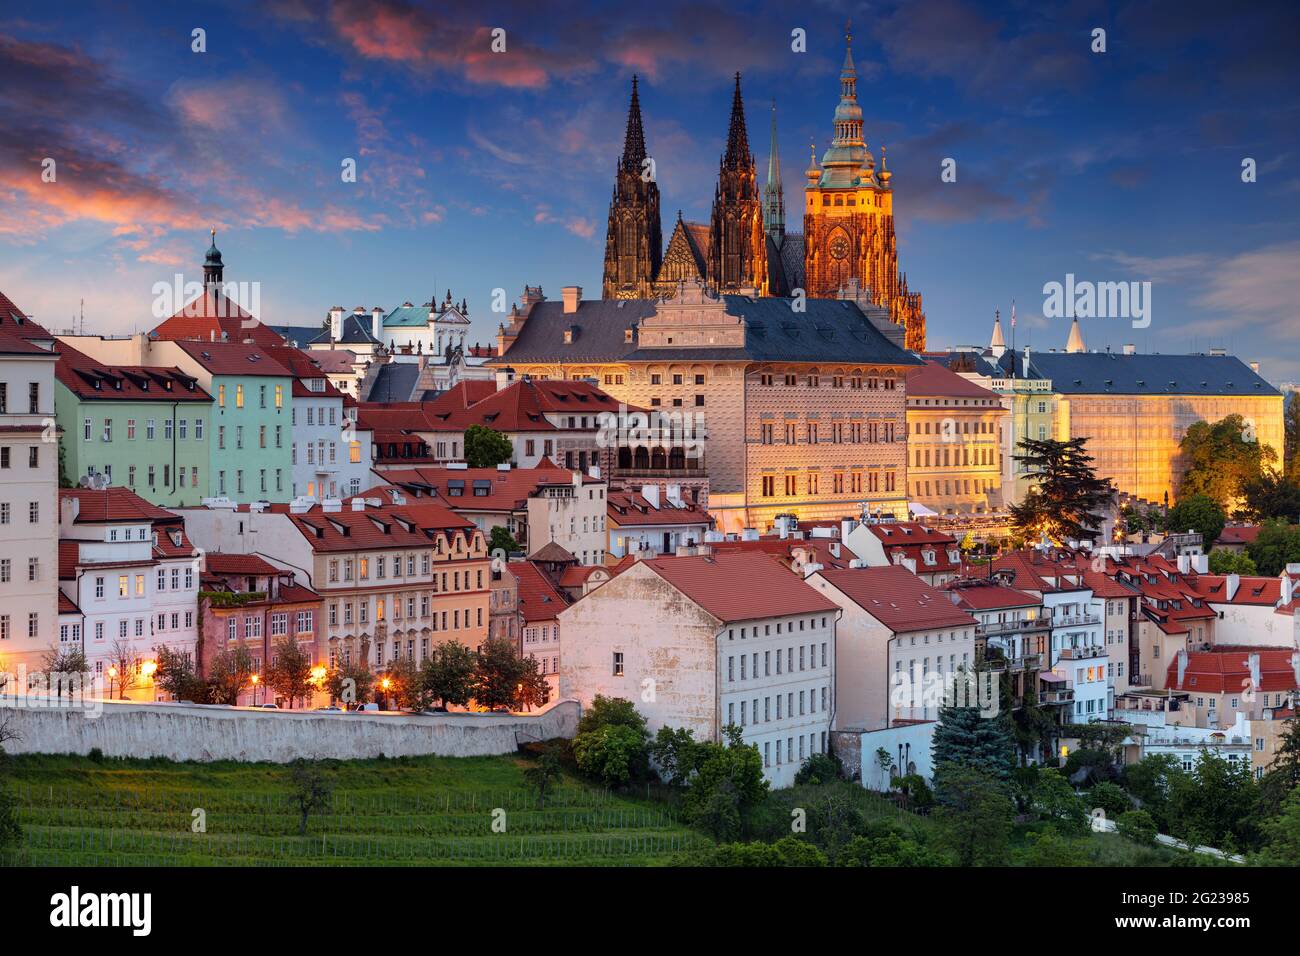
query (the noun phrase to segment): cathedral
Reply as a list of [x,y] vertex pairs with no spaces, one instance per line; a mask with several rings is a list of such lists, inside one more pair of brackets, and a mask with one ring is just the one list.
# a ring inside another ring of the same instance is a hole
[[836,298],[845,289],[861,287],[872,304],[887,310],[891,321],[904,327],[906,348],[925,350],[925,319],[920,294],[911,292],[898,266],[892,203],[892,185],[882,145],[879,169],[863,137],[862,111],[858,103],[850,34],[846,33],[846,54],[840,78],[840,100],[834,115],[834,138],[818,163],[814,150],[806,176],[802,233],[786,232],[786,213],[777,147],[775,103],[772,109],[771,138],[766,184],[759,190],[754,155],[750,152],[739,73],[736,78],[725,152],[721,158],[709,223],[686,222],[679,212],[665,248],[662,238],[658,188],[647,152],[636,78],[633,82],[623,154],[618,164],[608,221],[602,292],[606,299],[645,299],[674,295],[681,283],[697,281],[714,293],[787,297],[802,289],[809,297]]

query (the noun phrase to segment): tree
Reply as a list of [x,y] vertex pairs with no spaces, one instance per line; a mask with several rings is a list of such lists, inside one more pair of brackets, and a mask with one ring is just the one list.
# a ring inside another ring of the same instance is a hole
[[1059,544],[1071,539],[1094,539],[1103,522],[1105,508],[1112,500],[1115,493],[1110,481],[1096,477],[1092,457],[1085,452],[1087,438],[1076,438],[1065,441],[1025,439],[1018,444],[1026,452],[1013,458],[1026,466],[1025,475],[1032,487],[1020,503],[1011,507],[1013,531],[1029,543],[1036,542],[1042,535]]
[[945,802],[943,773],[950,767],[963,767],[976,770],[1002,781],[1008,780],[1014,761],[1014,746],[1007,728],[1007,721],[1002,713],[993,718],[982,717],[978,708],[971,707],[940,707],[938,722],[932,740],[932,759],[935,767],[934,782],[940,801]]
[[535,707],[544,706],[550,699],[551,687],[544,674],[540,671],[538,661],[530,655],[520,659],[515,705],[516,709],[528,711]]
[[1257,575],[1257,567],[1247,552],[1236,552],[1223,549],[1213,549],[1208,556],[1208,568],[1210,573],[1223,575],[1235,573],[1241,575]]
[[496,525],[491,528],[488,545],[489,554],[495,554],[499,551],[507,555],[521,551],[522,547],[512,534],[504,526]]
[[675,729],[665,726],[659,729],[649,749],[651,758],[659,773],[661,780],[674,786],[685,786],[696,766],[699,758],[699,746],[695,739],[691,730],[683,728]]
[[116,671],[116,675],[113,679],[117,686],[119,700],[126,700],[126,691],[136,686],[139,674],[136,665],[137,655],[133,645],[127,638],[117,638],[110,648],[110,667]]
[[1089,807],[1103,810],[1107,819],[1116,820],[1125,813],[1133,810],[1133,802],[1129,795],[1119,786],[1109,781],[1104,781],[1094,785],[1088,793],[1086,800]]
[[18,802],[4,781],[0,779],[0,849],[17,845],[21,840],[23,831],[18,815]]
[[1020,706],[1015,707],[1012,691],[1012,677],[1009,671],[1005,671],[1000,675],[1001,711],[1010,714],[1010,729],[1022,766],[1026,765],[1031,757],[1053,752],[1058,725],[1050,710],[1040,706],[1036,679],[1026,680]]
[[960,866],[991,865],[1004,862],[1012,824],[1013,806],[1005,784],[996,777],[965,766],[948,764],[936,769],[936,778],[943,771],[945,800],[936,812],[942,842],[954,851]]
[[1088,815],[1081,801],[1066,778],[1055,768],[1044,768],[1038,774],[1031,797],[1031,806],[1040,818],[1056,823],[1066,832],[1077,833],[1083,831],[1087,825]]
[[968,530],[960,541],[959,546],[960,551],[964,554],[968,554],[976,549],[977,544],[972,532]]
[[1181,498],[1169,514],[1168,525],[1173,534],[1190,530],[1201,535],[1203,548],[1209,551],[1222,532],[1226,522],[1223,509],[1210,497],[1202,493]]
[[608,785],[618,786],[643,777],[648,773],[649,764],[648,733],[644,717],[637,712],[629,700],[618,698],[608,698],[598,694],[580,719],[574,741],[574,756],[580,771],[600,779]]
[[1147,811],[1140,809],[1133,809],[1121,813],[1116,821],[1116,831],[1123,837],[1142,846],[1155,846],[1158,830],[1155,821]]
[[331,700],[341,701],[345,706],[357,706],[370,702],[373,698],[373,691],[375,676],[368,668],[364,662],[348,662],[338,664],[327,672],[324,686]]
[[1230,508],[1242,497],[1243,487],[1248,481],[1261,477],[1265,467],[1277,461],[1277,451],[1258,442],[1254,423],[1235,413],[1213,423],[1199,421],[1190,426],[1180,443],[1180,453],[1187,465],[1179,490],[1180,499],[1204,494],[1222,508]]
[[254,667],[252,656],[247,646],[241,643],[231,648],[224,648],[215,654],[208,668],[209,696],[213,703],[231,705],[237,704],[239,695],[250,685]]
[[431,703],[435,701],[445,708],[452,706],[467,706],[473,696],[476,658],[473,650],[453,639],[437,644],[421,666],[420,680],[423,691]]
[[1195,844],[1207,844],[1229,851],[1254,845],[1259,838],[1252,819],[1258,798],[1257,786],[1252,778],[1248,761],[1231,762],[1214,751],[1203,751],[1192,773],[1175,778],[1170,790],[1169,805],[1169,822],[1171,835]]
[[950,862],[942,854],[894,830],[890,830],[876,834],[857,835],[841,847],[835,855],[834,865],[838,867],[929,867],[946,866]]
[[837,780],[841,777],[842,764],[833,754],[813,753],[804,762],[796,774],[795,781],[796,785],[809,784],[817,785]]
[[561,777],[560,760],[549,750],[540,755],[536,763],[524,772],[525,781],[538,793],[539,800],[543,802],[554,781]]
[[1255,540],[1247,545],[1246,551],[1256,566],[1260,575],[1272,577],[1278,575],[1288,563],[1300,561],[1300,527],[1277,521],[1266,521],[1261,524],[1261,529]]
[[1168,829],[1169,801],[1174,782],[1185,775],[1178,762],[1171,754],[1161,754],[1146,757],[1136,763],[1128,765],[1123,770],[1122,784],[1138,802],[1141,808],[1148,812],[1162,829]]
[[509,439],[503,434],[485,426],[475,424],[468,427],[464,434],[464,455],[467,466],[471,468],[491,468],[510,461],[513,456],[513,447]]
[[709,830],[718,839],[725,839],[747,825],[750,811],[767,796],[769,785],[763,774],[762,759],[757,746],[744,744],[740,728],[729,724],[723,731],[724,744],[701,743],[696,773],[691,779],[683,803],[687,818]]
[[1300,488],[1295,470],[1286,477],[1268,468],[1260,477],[1247,479],[1242,485],[1243,502],[1240,512],[1243,516],[1255,520],[1279,519],[1294,520],[1300,517]]
[[1264,842],[1263,847],[1251,857],[1251,862],[1259,865],[1300,867],[1300,790],[1292,790],[1283,801],[1280,814],[1261,820]]
[[65,688],[70,699],[80,689],[84,688],[84,680],[89,670],[84,652],[79,648],[62,650],[55,646],[46,651],[43,656],[48,689],[57,691],[56,697],[62,695]]
[[523,673],[520,658],[513,643],[505,639],[498,638],[486,640],[479,649],[476,666],[474,688],[474,698],[478,705],[489,710],[494,710],[513,707],[516,703],[518,695],[518,686]]
[[391,658],[378,678],[379,693],[391,708],[420,712],[427,708],[427,699],[421,679],[422,671],[410,658],[400,656]]
[[176,700],[197,703],[206,702],[206,685],[197,674],[192,655],[186,651],[175,650],[165,645],[160,645],[155,648],[157,667],[154,677],[157,684],[164,692]]
[[1030,867],[1078,867],[1087,865],[1087,857],[1075,842],[1052,829],[1037,832],[1032,832],[1026,835],[1027,846],[1021,857],[1024,865]]
[[1284,474],[1293,481],[1300,481],[1300,403],[1296,400],[1294,392],[1288,392],[1284,401]]
[[332,783],[319,760],[298,758],[289,764],[289,777],[292,790],[291,801],[297,808],[299,815],[299,835],[306,835],[309,815],[328,808],[332,791]]
[[313,688],[311,657],[292,636],[284,635],[274,644],[272,662],[266,673],[267,686],[280,696],[287,700],[291,709],[296,699],[303,707]]

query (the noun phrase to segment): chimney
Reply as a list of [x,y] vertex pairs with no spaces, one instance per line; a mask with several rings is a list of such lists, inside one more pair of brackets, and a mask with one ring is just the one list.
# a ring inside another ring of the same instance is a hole
[[351,510],[354,512],[363,512],[366,508],[366,499],[358,496],[351,499]]
[[1234,599],[1240,585],[1240,575],[1236,573],[1232,573],[1227,576],[1225,583],[1225,598],[1230,602]]
[[342,307],[335,306],[329,310],[330,332],[330,336],[332,340],[337,341],[342,338],[342,324],[344,311]]
[[1179,573],[1185,575],[1189,573],[1191,567],[1190,556],[1186,554],[1179,554],[1177,557],[1177,566]]
[[1123,355],[1133,355],[1136,353],[1136,349],[1135,344],[1129,343],[1123,344]]
[[1192,568],[1197,574],[1203,574],[1208,573],[1208,555],[1203,553],[1190,556]]
[[514,383],[515,379],[515,370],[510,367],[502,367],[497,369],[495,374],[496,386],[496,390],[500,391],[508,387]]
[[562,288],[562,292],[563,310],[565,314],[572,314],[577,312],[582,295],[582,288],[579,286],[568,286]]
[[660,506],[659,487],[656,485],[643,485],[641,491],[642,495],[651,506],[657,510]]
[[526,312],[532,305],[546,300],[541,286],[533,287],[526,285],[521,300]]
[[382,330],[384,314],[380,307],[374,307],[371,312],[371,333],[374,338],[382,341]]
[[1260,371],[1260,363],[1257,361],[1253,361],[1248,364],[1253,372],[1258,375]]

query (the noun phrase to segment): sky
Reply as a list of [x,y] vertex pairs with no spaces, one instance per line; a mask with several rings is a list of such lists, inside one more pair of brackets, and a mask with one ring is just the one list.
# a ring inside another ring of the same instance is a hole
[[[734,73],[740,70],[751,144],[764,182],[774,100],[787,209],[798,210],[811,143],[820,155],[830,142],[849,19],[867,142],[876,156],[887,146],[901,267],[925,304],[931,348],[987,343],[994,310],[1017,309],[1016,346],[1063,348],[1070,318],[1044,315],[1048,282],[1151,282],[1149,326],[1135,329],[1130,318],[1084,319],[1086,345],[1178,353],[1224,346],[1274,381],[1300,381],[1300,7],[1292,3],[1151,2],[991,3],[951,0],[881,2],[434,3],[348,0],[119,4],[5,0],[0,26],[0,290],[50,329],[70,328],[84,306],[86,332],[119,334],[153,327],[154,283],[198,280],[212,225],[231,281],[259,282],[262,321],[318,326],[331,306],[391,307],[447,294],[469,301],[473,340],[495,341],[494,289],[516,300],[527,282],[555,297],[566,284],[599,296],[606,222],[633,74],[638,74],[648,150],[656,162],[665,240],[677,215],[707,221],[726,136]],[[340,174],[346,159],[356,161],[355,183]],[[956,181],[944,181],[945,160],[955,161]],[[1244,161],[1253,160],[1254,182],[1243,182]]]

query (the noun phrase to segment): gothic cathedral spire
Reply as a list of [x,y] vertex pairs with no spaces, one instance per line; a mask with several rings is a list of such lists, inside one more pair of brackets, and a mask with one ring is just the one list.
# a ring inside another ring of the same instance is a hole
[[658,188],[654,178],[653,162],[647,153],[636,79],[634,75],[625,136],[624,149],[616,170],[616,182],[609,212],[602,292],[602,298],[646,298],[652,295],[651,286],[659,270],[662,253],[662,243]]
[[777,141],[776,106],[774,101],[772,107],[771,130],[771,141],[766,184],[763,191],[763,207],[764,229],[767,235],[779,250],[783,242],[785,231],[785,211],[780,170],[780,162]]
[[709,283],[716,291],[734,293],[749,289],[754,294],[766,294],[768,283],[766,245],[761,204],[756,179],[755,160],[749,149],[740,84],[740,74],[736,73],[726,152],[721,161],[710,226],[708,261]]

